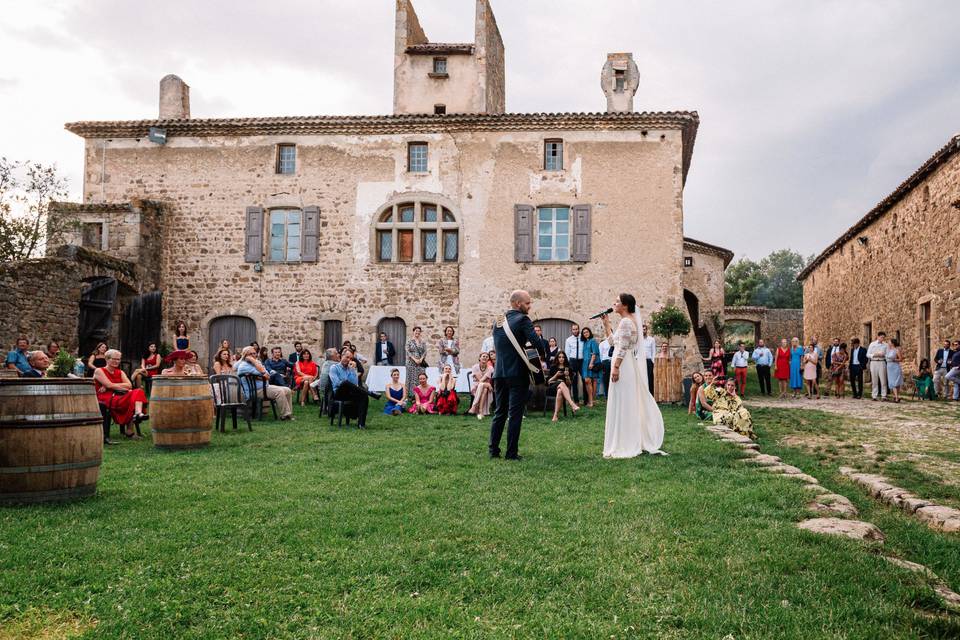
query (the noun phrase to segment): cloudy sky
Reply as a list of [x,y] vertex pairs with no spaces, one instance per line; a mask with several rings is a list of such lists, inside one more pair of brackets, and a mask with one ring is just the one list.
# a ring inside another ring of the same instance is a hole
[[[604,110],[598,75],[608,51],[632,51],[641,71],[637,110],[698,110],[701,124],[685,195],[686,234],[756,259],[784,246],[808,254],[820,251],[887,194],[960,129],[960,3],[955,0],[777,0],[678,1],[626,0],[492,0],[506,47],[508,112]],[[82,178],[82,142],[61,128],[67,120],[156,118],[158,82],[165,73],[177,73],[189,83],[194,117],[391,113],[394,0],[165,0],[4,0],[0,36],[0,156],[57,163],[78,196]],[[426,33],[432,41],[473,41],[474,0],[413,0]]]

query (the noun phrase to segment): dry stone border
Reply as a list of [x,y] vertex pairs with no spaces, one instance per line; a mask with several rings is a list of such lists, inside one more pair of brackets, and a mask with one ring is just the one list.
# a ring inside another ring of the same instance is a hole
[[948,585],[936,574],[924,565],[904,560],[890,556],[883,556],[884,559],[897,566],[922,575],[932,583],[932,587],[935,593],[941,598],[948,609],[955,613],[960,613],[960,595],[950,589]]
[[927,524],[932,529],[945,532],[960,532],[960,510],[939,505],[931,501],[920,498],[906,490],[892,485],[888,479],[880,475],[864,473],[860,473],[849,467],[840,467],[840,473],[854,482],[864,487],[871,496],[889,505],[899,508]]

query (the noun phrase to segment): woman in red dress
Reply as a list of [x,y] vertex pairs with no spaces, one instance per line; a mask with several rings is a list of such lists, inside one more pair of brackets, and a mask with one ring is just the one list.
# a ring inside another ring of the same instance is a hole
[[775,377],[778,382],[780,393],[779,398],[784,398],[787,393],[787,387],[790,376],[790,362],[791,356],[786,339],[782,339],[776,353],[775,366]]
[[725,352],[720,341],[717,339],[709,353],[709,358],[704,358],[704,362],[708,364],[715,377],[725,378]]
[[135,387],[142,388],[142,377],[153,377],[159,374],[161,369],[160,357],[158,352],[156,343],[151,342],[148,346],[147,352],[142,359],[140,368],[133,372],[132,377],[132,382]]
[[309,386],[318,378],[318,366],[312,359],[312,353],[305,348],[301,351],[298,362],[294,365],[294,377],[295,387],[301,390],[300,397],[300,402],[301,406],[305,406],[307,396],[310,392],[315,401],[319,400],[316,390]]
[[109,410],[112,418],[120,427],[122,433],[129,438],[140,439],[139,435],[130,430],[130,424],[134,423],[138,432],[140,423],[148,419],[148,415],[142,412],[148,401],[142,389],[134,389],[126,375],[119,367],[121,360],[121,352],[111,348],[104,355],[107,365],[97,369],[94,374],[96,393],[99,403],[106,406]]
[[456,391],[457,378],[450,364],[444,364],[443,371],[438,386],[435,406],[438,413],[442,415],[456,415],[458,407],[458,399]]

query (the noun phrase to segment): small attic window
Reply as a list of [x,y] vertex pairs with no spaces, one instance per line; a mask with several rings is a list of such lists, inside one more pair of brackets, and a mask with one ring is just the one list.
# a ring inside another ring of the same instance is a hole
[[432,76],[445,77],[448,75],[447,64],[447,57],[433,57]]
[[446,106],[443,104],[436,104],[434,107],[434,114],[437,115],[442,115],[446,114]]
[[625,70],[617,69],[615,72],[615,92],[623,92],[625,89]]

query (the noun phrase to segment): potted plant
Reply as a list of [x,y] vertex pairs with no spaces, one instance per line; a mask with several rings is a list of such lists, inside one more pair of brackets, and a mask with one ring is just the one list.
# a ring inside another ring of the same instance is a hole
[[61,349],[46,370],[46,377],[51,378],[67,378],[70,374],[75,372],[77,358],[73,357],[66,349]]

